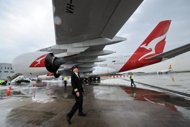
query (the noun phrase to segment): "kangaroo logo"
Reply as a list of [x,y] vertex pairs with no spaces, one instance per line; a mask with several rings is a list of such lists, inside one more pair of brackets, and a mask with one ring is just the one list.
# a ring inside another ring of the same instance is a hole
[[156,46],[158,43],[166,38],[166,34],[165,34],[161,36],[156,38],[149,43],[148,44],[144,44],[139,47],[144,48],[146,49],[151,51],[147,53],[142,56],[137,60],[140,61],[150,55],[152,55],[156,54]]
[[31,67],[44,67],[44,61],[46,57],[46,54],[43,55],[34,61],[30,66]]

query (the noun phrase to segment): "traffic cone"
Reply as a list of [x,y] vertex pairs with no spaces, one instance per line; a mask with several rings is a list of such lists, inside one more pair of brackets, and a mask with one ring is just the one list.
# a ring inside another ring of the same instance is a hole
[[6,90],[6,96],[10,96],[11,92],[11,88],[12,89],[10,85]]

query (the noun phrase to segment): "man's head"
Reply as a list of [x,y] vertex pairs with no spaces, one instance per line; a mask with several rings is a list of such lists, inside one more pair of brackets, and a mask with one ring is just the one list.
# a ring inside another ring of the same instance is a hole
[[76,73],[80,72],[79,71],[78,67],[79,66],[75,65],[72,67],[72,71]]

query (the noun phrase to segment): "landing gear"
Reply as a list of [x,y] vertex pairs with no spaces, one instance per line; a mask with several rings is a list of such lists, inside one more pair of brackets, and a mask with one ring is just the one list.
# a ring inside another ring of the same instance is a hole
[[97,76],[92,76],[94,77],[82,78],[82,82],[85,84],[89,84],[100,83],[101,82],[101,78]]
[[101,79],[101,78],[97,76],[92,76],[94,77],[89,77],[89,82],[92,83],[100,83]]

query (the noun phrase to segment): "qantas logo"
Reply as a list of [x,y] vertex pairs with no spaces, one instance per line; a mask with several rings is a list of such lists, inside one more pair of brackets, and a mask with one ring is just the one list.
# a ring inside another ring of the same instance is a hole
[[140,61],[150,55],[152,55],[156,54],[156,48],[157,44],[166,38],[166,34],[165,34],[161,36],[157,38],[156,38],[149,43],[148,44],[144,44],[139,47],[144,48],[146,49],[151,51],[147,53],[142,56],[137,60]]
[[160,22],[159,23],[147,37],[143,42],[137,49],[134,53],[126,62],[122,67],[120,70],[120,72],[129,70],[134,69],[145,66],[160,62],[162,60],[161,58],[157,59],[146,59],[146,58],[161,54],[161,52],[162,54],[166,43],[165,38],[166,40],[166,34],[168,31],[171,21],[169,20],[165,20]]
[[45,59],[47,54],[45,54],[41,56],[34,61],[30,66],[31,67],[45,67]]

